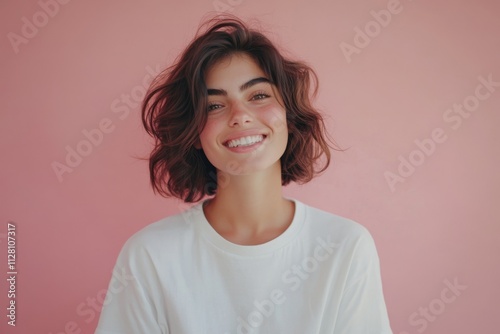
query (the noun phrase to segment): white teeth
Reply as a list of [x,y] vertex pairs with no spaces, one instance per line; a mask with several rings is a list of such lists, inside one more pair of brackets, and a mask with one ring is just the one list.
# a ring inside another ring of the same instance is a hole
[[234,147],[243,146],[247,146],[252,145],[258,142],[260,142],[264,139],[264,135],[257,135],[253,136],[248,136],[232,140],[228,142],[228,147],[232,148]]

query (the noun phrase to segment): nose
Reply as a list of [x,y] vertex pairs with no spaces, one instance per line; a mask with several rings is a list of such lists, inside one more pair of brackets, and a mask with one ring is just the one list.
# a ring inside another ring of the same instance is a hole
[[251,123],[253,119],[253,117],[250,110],[249,110],[241,103],[235,103],[231,106],[231,110],[229,120],[229,126],[233,127],[236,126],[242,126],[247,123]]

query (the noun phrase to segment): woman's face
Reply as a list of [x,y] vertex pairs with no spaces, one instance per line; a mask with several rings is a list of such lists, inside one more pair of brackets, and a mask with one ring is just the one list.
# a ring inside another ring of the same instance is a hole
[[286,112],[276,87],[270,83],[267,77],[255,61],[249,56],[245,54],[234,54],[212,66],[207,72],[205,78],[208,91],[208,115],[206,124],[200,135],[200,144],[209,161],[220,171],[234,175],[242,175],[265,170],[271,167],[279,167],[280,159],[284,152],[287,144],[288,134],[286,119]]

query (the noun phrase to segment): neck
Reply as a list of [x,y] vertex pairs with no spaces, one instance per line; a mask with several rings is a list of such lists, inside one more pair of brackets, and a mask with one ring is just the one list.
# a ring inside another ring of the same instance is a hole
[[218,175],[218,179],[225,180],[224,185],[219,185],[216,196],[205,205],[205,215],[214,229],[229,240],[244,244],[254,244],[272,239],[284,231],[289,225],[293,217],[293,203],[283,198],[281,180],[281,168],[279,163],[273,167],[261,172],[245,175]]

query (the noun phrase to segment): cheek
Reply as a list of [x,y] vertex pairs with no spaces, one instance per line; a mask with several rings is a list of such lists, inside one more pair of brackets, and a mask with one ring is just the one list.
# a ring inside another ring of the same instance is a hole
[[270,124],[274,131],[274,132],[279,133],[283,131],[288,132],[287,125],[286,117],[286,113],[284,109],[279,106],[274,106],[265,111],[266,119],[267,123]]
[[214,135],[216,132],[216,127],[214,123],[209,120],[208,119],[202,131],[199,136],[202,147],[205,146],[205,147],[210,144],[210,142],[214,140]]

